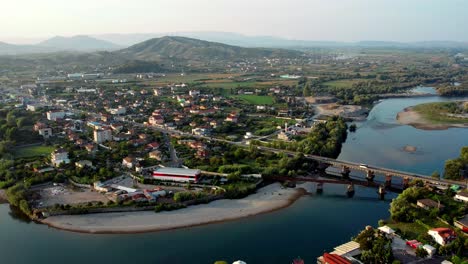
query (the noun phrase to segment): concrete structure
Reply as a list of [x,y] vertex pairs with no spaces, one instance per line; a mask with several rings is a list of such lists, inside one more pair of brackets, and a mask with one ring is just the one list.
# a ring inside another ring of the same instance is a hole
[[56,121],[58,119],[63,119],[65,117],[66,113],[62,111],[58,110],[54,110],[52,111],[48,111],[47,114],[47,119],[52,121]]
[[70,160],[68,156],[68,152],[64,149],[60,148],[51,153],[51,161],[54,166],[58,167],[59,165],[63,163],[66,164],[70,163]]
[[423,246],[423,249],[426,250],[427,254],[428,252],[428,257],[432,258],[435,253],[436,255],[437,249],[431,246],[432,245],[427,245],[427,244]]
[[430,230],[429,229],[428,233],[438,244],[444,246],[456,239],[456,234],[452,229],[448,228],[435,228]]
[[126,107],[120,107],[113,109],[109,109],[109,112],[113,115],[121,115],[126,114]]
[[100,144],[104,142],[111,141],[112,141],[113,137],[112,134],[112,130],[108,129],[96,129],[98,130],[94,130],[93,134],[94,140],[95,143]]
[[42,137],[46,139],[49,138],[53,135],[52,131],[53,130],[49,127],[45,128],[41,128],[37,130],[39,134],[39,135],[44,136]]
[[200,176],[201,172],[201,171],[196,169],[192,169],[172,168],[166,167],[164,168],[159,168],[154,171],[152,175],[154,179],[161,180],[165,181],[163,180],[182,182],[197,182]]

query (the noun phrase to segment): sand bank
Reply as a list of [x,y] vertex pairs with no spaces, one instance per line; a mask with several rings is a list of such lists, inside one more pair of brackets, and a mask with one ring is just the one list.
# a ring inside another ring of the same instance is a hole
[[418,113],[414,111],[412,107],[409,107],[398,113],[396,119],[400,124],[409,125],[414,127],[418,129],[427,130],[445,130],[452,127],[461,128],[468,128],[468,124],[433,124],[431,121],[427,120]]
[[255,193],[243,199],[237,200],[218,200],[207,204],[192,206],[187,208],[169,212],[164,212],[156,213],[152,211],[116,213],[53,216],[42,221],[52,227],[71,231],[89,233],[134,233],[158,231],[189,227],[232,220],[274,211],[288,206],[305,193],[305,189],[299,188],[291,189],[293,188],[284,189],[278,182],[260,189]]

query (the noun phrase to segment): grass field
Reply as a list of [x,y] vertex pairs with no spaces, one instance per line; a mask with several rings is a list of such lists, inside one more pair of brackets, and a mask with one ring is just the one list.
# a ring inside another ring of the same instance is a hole
[[246,102],[250,104],[261,105],[270,105],[274,104],[274,99],[272,96],[268,96],[250,95],[239,95],[234,97],[241,99]]
[[55,148],[52,146],[30,146],[28,147],[23,147],[14,149],[14,155],[16,158],[29,157],[45,155],[50,155],[50,154]]
[[356,83],[358,83],[364,81],[364,79],[345,79],[343,80],[338,80],[325,82],[322,84],[330,87],[343,88],[352,88],[352,85]]
[[457,103],[453,102],[439,102],[435,103],[427,103],[414,106],[413,109],[427,120],[434,124],[453,124],[468,123],[468,118],[457,117],[453,116],[449,116],[451,110],[458,108]]

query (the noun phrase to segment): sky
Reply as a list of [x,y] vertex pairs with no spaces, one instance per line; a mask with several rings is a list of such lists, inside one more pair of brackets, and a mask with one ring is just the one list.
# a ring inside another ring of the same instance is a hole
[[358,41],[367,40],[390,41],[421,41],[444,40],[468,41],[468,15],[468,1],[464,0],[243,0],[20,0],[0,0],[1,13],[0,18],[0,41],[23,43],[32,42],[54,36],[91,35],[114,33],[158,33],[184,31],[212,31],[233,32],[248,35],[274,36],[293,39],[325,41]]

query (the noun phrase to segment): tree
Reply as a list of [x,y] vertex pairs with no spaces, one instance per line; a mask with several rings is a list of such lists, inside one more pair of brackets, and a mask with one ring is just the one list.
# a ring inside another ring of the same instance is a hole
[[428,256],[428,252],[423,248],[422,247],[418,247],[415,252],[417,254],[415,255],[421,258],[424,258]]
[[447,160],[445,163],[445,169],[444,178],[449,179],[459,179],[460,177],[460,170],[463,169],[464,165],[461,159],[457,158],[459,159]]
[[437,170],[433,172],[431,176],[432,178],[436,179],[440,179],[440,174]]
[[354,123],[350,125],[349,130],[351,132],[355,132],[357,128],[356,123],[355,125]]
[[307,83],[304,85],[303,92],[303,97],[306,97],[311,96],[311,90],[310,85],[311,84]]

